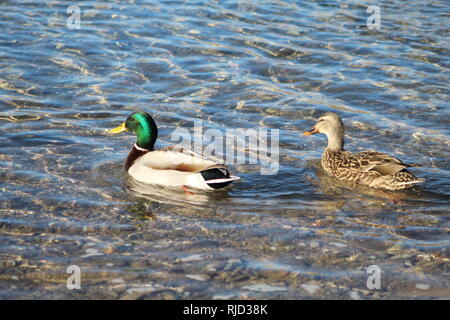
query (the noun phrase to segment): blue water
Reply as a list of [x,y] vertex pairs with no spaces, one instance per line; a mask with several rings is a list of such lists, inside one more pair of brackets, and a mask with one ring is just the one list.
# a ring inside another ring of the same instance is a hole
[[[0,298],[99,299],[167,299],[340,298],[345,299],[450,298],[449,265],[450,196],[449,150],[449,5],[447,1],[193,1],[2,1],[0,14]],[[112,136],[105,133],[138,109],[152,114],[159,128],[158,148],[172,144],[172,134],[177,127],[192,131],[197,120],[206,129],[220,130],[241,128],[279,130],[279,169],[276,175],[262,175],[258,165],[230,163],[232,172],[242,178],[228,190],[215,193],[194,192],[189,195],[178,189],[136,185],[123,171],[123,162],[136,137],[127,134]],[[427,182],[409,191],[387,194],[339,183],[323,174],[319,161],[326,137],[301,135],[325,111],[339,112],[346,126],[346,149],[352,151],[375,149],[423,166],[413,169],[414,174]],[[381,28],[369,30],[366,24],[368,4],[380,6]],[[381,289],[368,289],[366,268],[374,264],[381,269]],[[70,264],[81,268],[81,288],[70,290],[66,286]],[[69,5],[80,6],[80,29],[69,29],[67,23]]]

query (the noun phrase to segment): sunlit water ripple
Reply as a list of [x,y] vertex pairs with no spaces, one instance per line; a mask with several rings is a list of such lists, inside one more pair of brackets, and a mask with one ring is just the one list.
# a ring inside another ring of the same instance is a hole
[[[449,149],[449,89],[448,3],[444,1],[376,1],[381,8],[381,30],[367,29],[367,1],[159,1],[81,1],[81,29],[67,29],[67,1],[3,1],[0,5],[0,82],[0,298],[197,299],[244,298],[450,298],[449,263],[450,198]],[[243,178],[230,189],[215,193],[196,192],[187,194],[177,188],[145,187],[131,180],[123,171],[123,161],[135,138],[131,135],[111,136],[104,133],[137,109],[151,113],[160,128],[158,146],[169,145],[174,128],[191,129],[200,119],[205,129],[260,128],[279,129],[280,165],[277,175],[262,175],[258,165],[232,165],[233,172]],[[319,159],[326,142],[324,137],[303,137],[302,132],[310,127],[317,116],[326,111],[336,111],[343,117],[347,131],[346,148],[353,151],[376,149],[422,165],[413,172],[428,182],[409,191],[392,195],[339,183],[322,173]],[[366,287],[368,266],[377,264],[382,270],[381,290],[372,290]],[[67,290],[68,265],[81,267],[81,290]]]

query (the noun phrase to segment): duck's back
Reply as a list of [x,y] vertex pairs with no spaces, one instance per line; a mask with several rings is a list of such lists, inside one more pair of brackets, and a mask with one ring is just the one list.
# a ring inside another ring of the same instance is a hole
[[330,175],[340,180],[361,184],[376,188],[380,188],[392,190],[400,190],[410,187],[415,184],[423,181],[423,179],[418,179],[405,169],[411,166],[402,162],[402,161],[386,154],[374,151],[366,151],[354,154],[343,150],[337,151],[326,149],[323,154],[321,162],[324,170]]

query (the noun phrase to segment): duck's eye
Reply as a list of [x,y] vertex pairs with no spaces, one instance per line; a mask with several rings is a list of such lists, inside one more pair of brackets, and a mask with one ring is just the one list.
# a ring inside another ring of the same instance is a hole
[[320,122],[325,121],[323,119],[319,119],[317,122],[319,123]]

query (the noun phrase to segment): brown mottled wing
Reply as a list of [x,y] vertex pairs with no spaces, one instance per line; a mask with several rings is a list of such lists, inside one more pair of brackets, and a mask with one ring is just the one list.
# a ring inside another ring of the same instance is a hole
[[351,156],[350,160],[351,164],[350,163],[351,168],[363,172],[375,171],[383,175],[391,175],[396,173],[410,166],[410,165],[404,163],[400,160],[386,154],[374,151],[366,151],[364,152],[356,153]]

